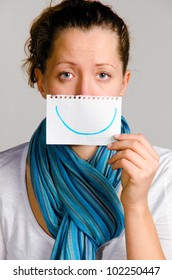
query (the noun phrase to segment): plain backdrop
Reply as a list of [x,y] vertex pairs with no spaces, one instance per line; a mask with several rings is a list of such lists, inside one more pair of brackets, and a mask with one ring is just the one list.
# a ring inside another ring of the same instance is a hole
[[[172,0],[113,0],[105,1],[102,2],[111,5],[125,20],[129,27],[131,39],[131,55],[129,67],[131,71],[131,78],[129,87],[123,101],[123,114],[129,122],[132,133],[143,133],[151,143],[153,145],[172,149]],[[45,102],[36,89],[31,89],[27,83],[27,77],[21,69],[22,60],[25,58],[24,47],[25,42],[29,35],[29,31],[32,21],[44,8],[48,6],[50,1],[46,0],[0,0],[0,151],[10,148],[24,142],[28,141],[40,122],[45,116]],[[58,4],[61,1],[53,1]]]

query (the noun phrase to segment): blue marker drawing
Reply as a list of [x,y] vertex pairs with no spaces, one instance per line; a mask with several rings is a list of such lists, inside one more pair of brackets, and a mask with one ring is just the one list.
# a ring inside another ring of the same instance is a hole
[[91,133],[85,132],[80,132],[73,129],[69,126],[66,123],[61,116],[58,110],[58,108],[56,105],[56,113],[59,118],[66,128],[76,134],[83,135],[91,136],[92,135],[100,134],[104,132],[112,125],[115,120],[117,113],[117,108],[115,108],[114,114],[112,119],[109,125],[103,129],[99,131],[95,132],[89,132]]

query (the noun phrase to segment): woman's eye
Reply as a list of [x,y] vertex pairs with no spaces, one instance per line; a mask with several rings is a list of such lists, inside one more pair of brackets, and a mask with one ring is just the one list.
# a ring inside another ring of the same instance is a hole
[[73,74],[72,74],[68,72],[61,72],[59,76],[61,77],[59,78],[65,79],[69,79],[73,78]]
[[105,80],[109,79],[110,77],[111,76],[107,73],[101,72],[103,73],[99,73],[98,76],[100,79]]

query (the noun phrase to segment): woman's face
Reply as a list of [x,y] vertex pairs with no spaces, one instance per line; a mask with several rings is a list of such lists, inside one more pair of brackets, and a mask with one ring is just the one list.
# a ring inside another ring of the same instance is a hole
[[122,96],[126,89],[129,79],[130,73],[126,72],[123,76],[122,63],[118,54],[118,42],[116,34],[108,29],[103,29],[99,27],[86,31],[76,28],[68,29],[62,32],[57,38],[54,43],[51,56],[47,59],[46,70],[43,75],[39,69],[36,69],[37,84],[40,92],[46,99],[46,94],[79,95],[104,96]]

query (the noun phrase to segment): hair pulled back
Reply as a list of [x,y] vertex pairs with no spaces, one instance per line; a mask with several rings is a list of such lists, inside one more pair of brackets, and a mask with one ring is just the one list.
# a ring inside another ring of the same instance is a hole
[[27,69],[27,72],[29,76],[29,80],[28,82],[31,87],[34,87],[34,83],[36,82],[35,69],[38,68],[44,73],[45,72],[47,59],[50,57],[54,41],[57,37],[64,29],[73,28],[79,28],[83,30],[88,30],[94,27],[98,27],[107,28],[111,30],[117,34],[119,43],[118,46],[118,50],[119,56],[123,64],[123,73],[125,73],[128,64],[129,56],[129,50],[130,46],[128,29],[125,23],[110,7],[105,5],[98,1],[74,0],[63,0],[61,3],[47,8],[34,20],[30,30],[30,37],[27,41],[25,45],[25,49],[27,56],[24,65]]

